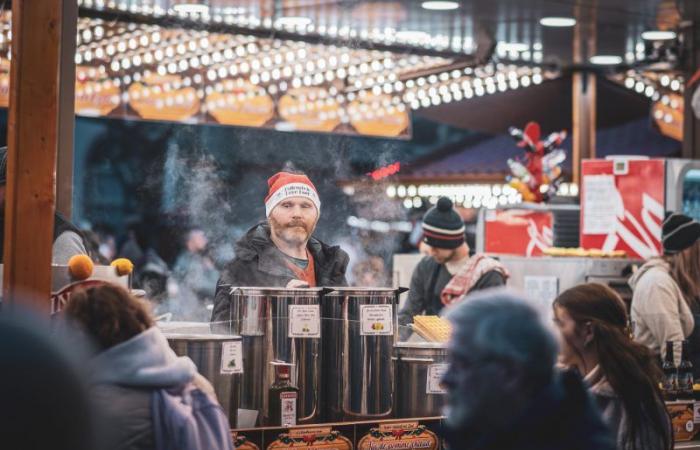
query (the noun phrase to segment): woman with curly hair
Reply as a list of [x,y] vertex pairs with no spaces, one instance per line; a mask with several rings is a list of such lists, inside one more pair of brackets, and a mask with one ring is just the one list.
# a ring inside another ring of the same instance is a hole
[[232,449],[229,427],[224,412],[216,401],[211,385],[199,374],[192,360],[186,357],[179,357],[171,350],[165,337],[154,322],[146,305],[119,286],[104,283],[74,292],[64,309],[66,317],[76,323],[95,344],[96,352],[88,363],[88,373],[92,397],[100,411],[104,413],[103,434],[109,450],[128,450],[202,448],[195,443],[204,436],[209,444],[215,442],[221,445],[207,445],[212,449]]

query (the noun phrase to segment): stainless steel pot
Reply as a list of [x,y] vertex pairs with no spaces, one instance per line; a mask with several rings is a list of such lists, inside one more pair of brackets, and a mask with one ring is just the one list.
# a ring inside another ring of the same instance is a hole
[[325,419],[331,421],[354,420],[388,418],[392,416],[394,388],[394,370],[391,359],[394,342],[398,332],[397,321],[398,295],[406,289],[362,288],[333,288],[332,292],[325,294],[323,302],[323,336],[324,354],[323,377],[325,385]]
[[402,418],[419,417],[432,417],[442,415],[442,409],[446,401],[446,396],[440,385],[440,380],[447,366],[447,353],[446,344],[423,342],[402,342],[396,344],[394,348],[394,364],[396,380],[396,392],[394,404],[396,417]]
[[199,373],[203,376],[212,384],[218,399],[229,420],[231,427],[236,429],[237,421],[237,416],[240,400],[240,392],[241,374],[235,373],[225,373],[222,369],[222,356],[225,348],[233,343],[240,343],[242,337],[222,334],[214,334],[210,332],[208,323],[184,323],[180,322],[165,325],[159,323],[173,351],[179,356],[187,356],[196,364]]
[[[243,344],[243,359],[246,370],[242,379],[241,408],[259,411],[259,423],[264,426],[268,420],[268,391],[274,380],[273,361],[282,361],[293,365],[290,383],[299,388],[299,401],[298,405],[299,423],[314,423],[320,421],[322,398],[321,371],[321,343],[320,300],[323,289],[294,289],[241,287],[232,289],[230,297],[231,305],[230,332],[242,336]],[[314,323],[294,329],[301,315],[315,315]],[[315,334],[314,326],[319,328]]]

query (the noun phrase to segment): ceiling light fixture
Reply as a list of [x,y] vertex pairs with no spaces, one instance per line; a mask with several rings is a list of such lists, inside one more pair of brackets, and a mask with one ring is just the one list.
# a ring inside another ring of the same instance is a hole
[[596,65],[616,65],[622,63],[623,60],[622,57],[615,55],[596,55],[589,58],[590,63]]
[[209,11],[209,6],[205,4],[191,3],[182,3],[171,6],[173,10],[179,13],[188,14],[207,14]]
[[441,11],[459,9],[459,3],[452,1],[424,1],[421,5],[422,9],[431,10]]
[[547,27],[573,27],[576,23],[576,19],[569,17],[543,17],[540,21],[540,25]]
[[672,31],[650,30],[651,31],[646,31],[641,34],[642,39],[650,41],[654,41],[671,40],[675,39],[677,37],[676,33]]

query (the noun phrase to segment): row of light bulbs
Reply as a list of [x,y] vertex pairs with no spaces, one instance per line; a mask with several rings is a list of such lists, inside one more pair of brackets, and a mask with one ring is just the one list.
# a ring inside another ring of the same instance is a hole
[[316,25],[308,18],[294,17],[285,17],[275,20],[242,14],[241,10],[237,8],[215,10],[212,14],[209,8],[200,9],[196,8],[174,8],[166,10],[158,5],[149,5],[129,4],[125,1],[93,0],[79,0],[78,4],[86,8],[101,10],[105,9],[153,16],[158,18],[167,17],[198,20],[203,23],[225,24],[235,26],[295,32],[303,35],[308,34],[316,34],[332,38],[351,39],[359,39],[389,45],[396,43],[443,50],[450,49],[460,52],[472,50],[473,42],[467,39],[455,39],[445,35],[432,36],[427,33],[417,32],[398,31],[389,27],[359,31],[349,26],[326,25],[322,24]]
[[[307,58],[309,54],[304,43],[296,44],[302,48],[287,50],[285,54],[275,53],[264,52],[266,56],[233,64],[227,64],[227,60],[239,59],[248,53],[257,54],[258,50],[255,42],[239,42],[238,47],[221,41],[215,49],[204,36],[199,40],[199,46],[210,50],[193,55],[187,54],[187,50],[192,50],[197,47],[197,40],[188,35],[181,38],[183,42],[161,41],[158,31],[153,31],[154,41],[169,45],[165,50],[159,49],[152,53],[132,54],[130,61],[128,53],[121,59],[113,60],[110,66],[112,72],[127,70],[145,63],[159,63],[167,58],[171,61],[167,64],[160,64],[156,70],[161,75],[185,73],[192,67],[214,63],[206,72],[207,81],[213,81],[250,73],[250,80],[253,84],[274,82],[285,77],[298,76],[271,89],[273,94],[285,90],[289,87],[313,86],[331,82],[337,78],[355,78],[354,87],[368,87],[377,82],[396,79],[396,69],[417,70],[438,63],[445,63],[444,59],[420,57],[414,55],[402,57],[396,60],[391,58],[392,54],[364,51],[364,56],[369,55],[370,59],[357,58],[357,51],[351,55],[347,48],[343,54],[326,57]],[[127,84],[146,75],[148,68],[142,72],[125,74],[122,81]],[[106,49],[88,50],[101,55],[115,52],[114,44],[109,43]],[[79,51],[76,60],[80,62],[93,54]],[[201,76],[194,75],[194,80],[185,80],[185,84],[200,83]],[[329,70],[313,73],[314,70],[322,70],[339,66],[335,71]],[[383,71],[385,75],[381,74],[373,78],[372,71]],[[297,60],[307,60],[305,64],[297,63],[290,65]],[[186,49],[185,38],[190,38]],[[124,50],[124,43],[118,50]],[[359,79],[363,76],[367,77],[363,80]]]
[[[632,74],[628,74],[623,83],[625,87],[638,93],[646,96],[654,101],[663,101],[665,105],[669,105],[671,101],[668,96],[663,93],[664,91],[682,94],[684,90],[684,80],[681,76],[676,77],[664,74],[659,77],[658,80],[653,80],[647,77]],[[671,105],[674,109],[676,107]]]
[[[518,204],[522,202],[522,195],[508,184],[464,184],[446,185],[427,184],[423,185],[389,185],[386,190],[387,197],[394,199],[400,199],[407,209],[417,209],[426,204],[435,205],[440,197],[444,196],[450,198],[454,204],[468,208],[483,208],[494,209],[499,207]],[[557,194],[564,196],[577,196],[579,192],[578,184],[572,183],[563,183],[558,187]]]

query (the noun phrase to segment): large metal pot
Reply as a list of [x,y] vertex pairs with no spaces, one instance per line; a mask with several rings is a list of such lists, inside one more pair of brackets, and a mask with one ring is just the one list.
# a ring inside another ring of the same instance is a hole
[[297,289],[241,287],[232,289],[230,297],[231,305],[230,332],[242,336],[243,346],[243,359],[246,370],[242,379],[241,408],[259,411],[258,422],[263,426],[269,421],[268,400],[269,387],[275,382],[273,361],[282,361],[293,365],[290,380],[293,385],[299,388],[299,400],[298,405],[299,423],[314,423],[320,421],[322,398],[321,371],[321,342],[320,301],[323,288]]
[[219,402],[226,414],[232,428],[236,428],[237,422],[237,416],[240,400],[240,390],[241,374],[223,368],[222,357],[227,358],[224,354],[231,346],[240,346],[241,338],[237,336],[211,333],[208,323],[188,323],[178,322],[170,324],[159,324],[171,347],[178,356],[187,356],[196,364],[199,373],[207,379],[213,386]]
[[332,292],[325,295],[323,302],[323,336],[324,354],[323,379],[325,384],[326,420],[333,421],[391,418],[392,414],[394,389],[394,371],[391,358],[397,330],[397,313],[398,295],[406,289],[372,288],[333,288]]
[[441,377],[447,367],[447,353],[446,344],[423,342],[402,342],[396,344],[394,348],[394,363],[396,380],[395,411],[396,417],[404,418],[413,417],[432,417],[442,415],[442,409],[446,401],[445,391],[440,387]]

